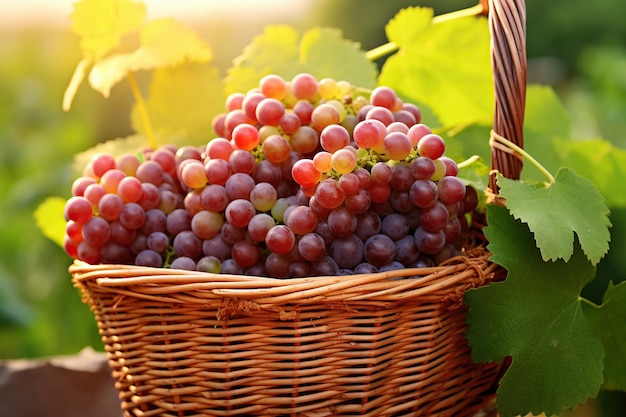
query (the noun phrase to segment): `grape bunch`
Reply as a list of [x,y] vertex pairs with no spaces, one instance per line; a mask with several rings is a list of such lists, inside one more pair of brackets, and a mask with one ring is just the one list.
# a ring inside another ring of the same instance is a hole
[[381,86],[369,91],[329,78],[319,80],[304,72],[287,81],[275,74],[262,77],[258,87],[246,93],[233,93],[226,99],[225,112],[213,118],[212,125],[217,137],[200,147],[167,145],[116,158],[104,153],[95,154],[72,186],[72,195],[65,204],[66,235],[63,248],[71,257],[93,264],[123,264],[282,278],[327,275],[346,275],[436,265],[460,253],[467,225],[466,214],[477,208],[477,192],[457,178],[458,166],[445,155],[445,141],[421,121],[420,108],[399,98],[393,89]]

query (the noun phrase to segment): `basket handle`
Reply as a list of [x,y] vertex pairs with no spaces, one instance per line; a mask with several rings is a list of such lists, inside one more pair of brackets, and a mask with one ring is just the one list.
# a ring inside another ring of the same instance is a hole
[[[491,59],[493,74],[495,107],[492,137],[490,141],[492,158],[491,164],[492,172],[489,179],[489,188],[496,196],[498,192],[496,181],[495,171],[499,172],[506,177],[512,179],[519,179],[523,163],[521,156],[509,148],[499,144],[493,140],[494,135],[498,135],[507,139],[523,149],[523,129],[526,94],[527,68],[526,53],[526,12],[524,0],[488,0],[488,15],[491,39]],[[483,5],[486,0],[480,0]]]

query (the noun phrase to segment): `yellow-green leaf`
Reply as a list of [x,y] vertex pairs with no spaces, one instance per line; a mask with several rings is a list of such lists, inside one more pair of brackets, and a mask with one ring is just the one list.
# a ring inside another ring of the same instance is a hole
[[[211,123],[214,116],[225,110],[225,99],[220,74],[216,66],[201,64],[186,64],[174,67],[155,70],[150,86],[149,96],[145,102],[147,114],[158,143],[177,143],[179,137],[182,145],[198,145],[205,144],[211,137],[212,132]],[[134,129],[140,133],[146,133],[146,128],[136,104],[132,111],[131,119]]]
[[263,34],[254,37],[251,43],[246,46],[242,54],[233,61],[233,65],[228,70],[228,75],[225,81],[225,93],[245,92],[258,86],[259,81],[264,75],[275,73],[289,80],[299,73],[306,72],[320,79],[326,77],[348,81],[355,85],[366,88],[373,88],[376,84],[376,65],[366,58],[365,52],[361,49],[359,44],[344,38],[340,30],[329,28],[314,28],[305,32],[300,39],[297,31],[288,25],[270,25],[265,28]]
[[466,125],[476,123],[483,124],[492,122],[493,116],[493,78],[489,53],[489,29],[486,19],[469,17],[455,19],[435,24],[428,24],[430,15],[421,8],[410,8],[399,13],[397,17],[391,20],[386,29],[390,41],[398,43],[400,50],[385,61],[378,80],[379,84],[391,87],[406,101],[422,103],[431,108],[443,126]]
[[64,111],[69,111],[74,97],[87,72],[88,69],[92,63],[92,58],[85,58],[80,61],[75,70],[71,79],[70,83],[66,89],[63,100],[63,107],[62,105]]
[[60,197],[49,197],[38,206],[34,213],[35,220],[38,227],[45,236],[60,246],[63,247],[66,223],[64,217],[64,208],[66,200]]
[[99,58],[110,52],[118,46],[123,36],[139,29],[147,14],[145,3],[131,0],[83,0],[74,4],[74,10],[71,15],[73,31],[82,38],[80,44],[85,57]]
[[193,32],[191,28],[182,23],[171,18],[162,18],[146,24],[141,30],[140,39],[141,46],[135,51],[128,53],[116,53],[101,60],[94,65],[89,77],[90,85],[105,96],[109,97],[110,89],[122,79],[129,72],[162,68],[179,65],[183,62],[192,62],[205,63],[210,61],[213,56],[211,48]]

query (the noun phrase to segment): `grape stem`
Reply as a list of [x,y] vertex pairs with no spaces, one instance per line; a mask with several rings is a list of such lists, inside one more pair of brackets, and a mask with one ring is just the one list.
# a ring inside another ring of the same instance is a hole
[[490,139],[490,145],[494,141],[503,145],[511,149],[527,160],[548,178],[550,184],[555,182],[553,175],[527,152],[523,149],[507,139],[499,135],[494,132],[492,132]]
[[474,155],[470,157],[463,161],[458,163],[457,166],[459,169],[464,168],[481,159],[481,157],[477,155]]
[[[436,16],[432,18],[431,23],[436,24],[459,18],[475,16],[480,15],[486,11],[482,2],[475,6]],[[390,42],[372,49],[365,54],[367,59],[373,61],[397,51],[400,47],[394,42]]]
[[151,122],[148,115],[143,97],[140,91],[134,75],[131,71],[127,71],[126,75],[131,87],[132,92],[136,102],[141,122],[144,128],[145,135],[150,145],[153,149],[157,148],[156,142],[153,131]]

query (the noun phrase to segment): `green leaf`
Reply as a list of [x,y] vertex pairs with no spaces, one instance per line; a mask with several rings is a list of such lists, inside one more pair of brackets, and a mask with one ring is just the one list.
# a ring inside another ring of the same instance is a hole
[[[565,138],[570,137],[571,120],[568,114],[553,89],[546,86],[533,85],[528,87],[525,112],[524,133],[524,149],[538,160],[549,172],[555,172],[564,165],[562,160],[557,157],[558,148],[554,146],[555,138]],[[545,176],[531,164],[525,163],[522,173],[522,178],[538,181],[545,180]]]
[[604,363],[604,389],[626,391],[626,282],[622,282],[615,286],[611,283],[608,288],[605,294],[602,305],[598,308],[594,306],[585,305],[585,313],[600,336],[606,349],[606,355]]
[[573,140],[557,139],[553,140],[553,146],[558,154],[560,165],[571,167],[580,175],[590,180],[594,183],[606,200],[606,204],[610,207],[626,207],[626,169],[626,150],[618,148],[605,139]]
[[74,10],[71,16],[73,31],[82,38],[80,44],[84,56],[98,59],[117,48],[124,35],[139,29],[147,14],[147,9],[144,3],[131,0],[82,0],[74,4]]
[[66,223],[64,216],[64,208],[66,200],[60,197],[49,197],[40,204],[34,212],[34,216],[37,226],[45,236],[63,248]]
[[574,233],[576,234],[584,253],[594,265],[608,252],[610,237],[609,228],[611,224],[608,218],[609,211],[604,202],[602,196],[592,182],[578,175],[569,168],[563,168],[558,171],[553,183],[546,187],[521,181],[514,181],[501,176],[498,177],[498,184],[501,188],[500,195],[507,200],[507,206],[515,218],[527,223],[534,236],[544,260],[554,260],[561,258],[568,261],[574,252]]
[[236,92],[245,92],[258,87],[259,81],[263,76],[272,73],[277,74],[288,80],[302,72],[308,72],[319,79],[329,77],[339,80],[346,80],[359,87],[372,88],[376,85],[377,67],[365,57],[365,52],[361,50],[359,44],[343,38],[340,30],[327,28],[314,28],[304,33],[301,40],[297,31],[288,25],[270,25],[265,28],[263,33],[254,37],[244,49],[242,54],[235,59],[228,72],[225,82],[225,91],[227,95]]
[[130,72],[175,66],[185,62],[207,63],[213,58],[212,51],[207,44],[197,37],[191,28],[171,18],[163,18],[148,23],[142,29],[140,35],[141,46],[133,52],[127,53],[116,53],[100,60],[94,65],[89,76],[90,85],[106,97],[110,95],[110,89]]
[[466,292],[465,300],[469,306],[467,335],[475,361],[498,361],[507,356],[512,356],[512,363],[501,381],[496,401],[501,417],[510,417],[532,413],[561,414],[566,407],[573,407],[598,394],[602,379],[604,349],[591,324],[583,314],[580,298],[581,289],[595,276],[595,268],[585,257],[577,246],[569,261],[543,262],[527,225],[513,218],[506,208],[489,205],[487,209],[487,226],[484,231],[489,243],[488,249],[493,253],[492,260],[509,270],[507,280]]
[[491,123],[493,116],[493,85],[489,49],[490,38],[486,19],[469,17],[456,19],[426,26],[426,12],[419,8],[408,8],[399,13],[389,24],[387,30],[390,41],[397,43],[400,47],[397,53],[387,59],[380,74],[379,83],[393,88],[407,101],[424,103],[431,108],[444,126],[474,123]]
[[[185,64],[174,67],[158,69],[154,71],[149,91],[149,95],[145,102],[147,112],[158,143],[178,143],[177,137],[181,140],[181,145],[199,145],[206,144],[211,137],[212,129],[211,123],[214,116],[224,110],[225,98],[223,92],[223,86],[218,69],[214,65],[196,64]],[[144,126],[141,121],[137,105],[132,108],[131,118],[132,124],[137,132],[145,135]]]

